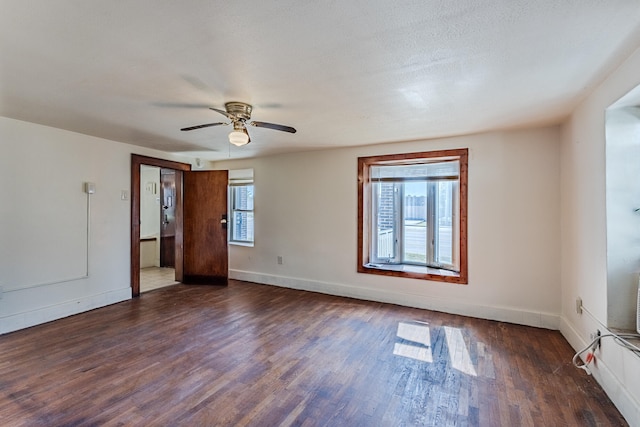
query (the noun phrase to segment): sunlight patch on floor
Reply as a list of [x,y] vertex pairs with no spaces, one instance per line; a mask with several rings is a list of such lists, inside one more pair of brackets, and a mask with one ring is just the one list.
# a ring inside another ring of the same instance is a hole
[[[399,322],[396,336],[405,342],[395,342],[393,353],[395,355],[409,358],[429,363],[433,363],[433,355],[431,347],[431,335],[430,328],[426,322]],[[445,334],[446,344],[452,368],[471,376],[477,376],[477,374],[460,328],[443,326]]]
[[396,355],[413,359],[425,362],[432,363],[433,359],[432,354],[430,348],[420,347],[414,345],[398,343],[395,343],[393,353]]
[[444,329],[451,362],[453,368],[469,375],[477,376],[477,374],[474,367],[467,347],[460,329],[444,326]]
[[398,324],[397,337],[412,342],[412,344],[402,343],[395,343],[393,354],[400,356],[410,358],[430,363],[434,362],[431,350],[431,340],[429,327],[427,323],[411,323],[401,322]]

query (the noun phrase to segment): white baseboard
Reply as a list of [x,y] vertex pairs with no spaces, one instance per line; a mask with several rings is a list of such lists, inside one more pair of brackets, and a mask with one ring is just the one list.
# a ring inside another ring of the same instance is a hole
[[131,287],[120,289],[84,297],[32,310],[11,315],[4,317],[0,317],[0,335],[26,328],[66,317],[126,300],[131,299]]
[[310,291],[365,300],[389,303],[479,318],[556,330],[559,328],[559,316],[554,314],[528,311],[506,307],[486,306],[467,303],[454,300],[421,295],[366,288],[349,285],[315,281],[274,275],[237,270],[229,270],[229,278],[244,281]]
[[[613,372],[607,365],[607,360],[600,357],[597,363],[597,367],[590,368],[593,378],[597,381],[628,423],[632,426],[640,426],[640,407],[634,398],[629,392],[624,384]],[[573,326],[565,317],[561,317],[560,326],[560,331],[565,338],[576,352],[581,350],[589,344],[580,335]]]

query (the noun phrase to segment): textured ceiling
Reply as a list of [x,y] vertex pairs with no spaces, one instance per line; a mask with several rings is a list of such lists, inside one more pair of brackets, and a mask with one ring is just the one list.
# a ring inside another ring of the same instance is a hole
[[[237,1],[188,0],[182,1],[0,0],[0,115],[128,143],[212,159],[247,157],[289,151],[409,140],[472,133],[495,129],[561,122],[583,96],[635,48],[640,40],[640,3],[636,0],[448,0],[393,1],[384,0],[318,1]],[[231,127],[213,127],[180,133],[182,127],[225,120],[207,106],[222,108],[225,101],[244,101],[254,105],[252,119],[295,126],[299,133],[290,134],[267,129],[249,128],[253,142],[242,148],[231,147],[226,137]]]

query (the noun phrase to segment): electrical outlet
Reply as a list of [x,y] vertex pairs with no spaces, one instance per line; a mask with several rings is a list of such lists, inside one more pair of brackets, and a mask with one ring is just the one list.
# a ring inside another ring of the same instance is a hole
[[283,263],[283,257],[281,256],[277,256],[277,263],[278,265],[282,265]]
[[576,311],[578,314],[582,314],[582,299],[579,297],[577,297],[575,302],[576,306],[575,307]]

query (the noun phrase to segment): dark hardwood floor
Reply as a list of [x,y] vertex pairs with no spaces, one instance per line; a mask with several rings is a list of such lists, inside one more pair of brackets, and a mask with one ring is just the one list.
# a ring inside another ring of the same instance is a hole
[[453,425],[504,426],[593,426],[626,425],[625,421],[593,379],[571,365],[572,349],[558,332],[372,302],[349,299],[231,280],[228,287],[175,285],[147,293],[138,298],[0,337],[0,426],[160,425],[165,426],[289,426],[444,426]]

